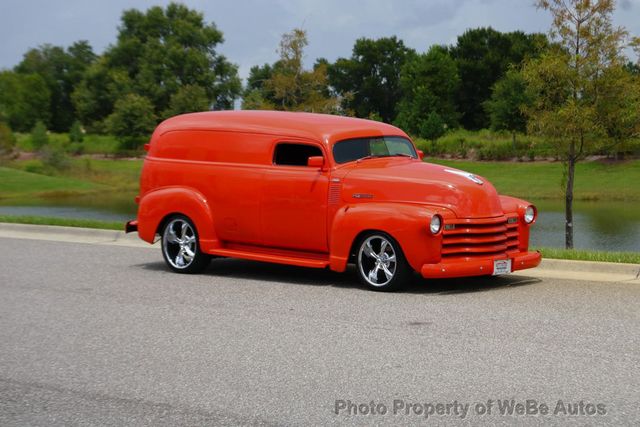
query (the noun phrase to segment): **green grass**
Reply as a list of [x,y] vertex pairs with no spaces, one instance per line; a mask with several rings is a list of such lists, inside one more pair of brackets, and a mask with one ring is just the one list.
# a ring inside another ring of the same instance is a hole
[[539,248],[543,258],[557,259],[576,260],[586,261],[605,262],[621,263],[640,264],[640,253],[636,252],[617,252],[595,251],[585,250],[550,248]]
[[71,159],[69,168],[62,170],[56,170],[45,166],[38,159],[17,161],[13,162],[10,167],[0,167],[0,198],[9,198],[33,196],[34,197],[89,193],[101,190],[107,191],[134,192],[138,190],[142,160],[98,160],[84,157]]
[[50,225],[99,229],[116,230],[124,230],[124,222],[81,219],[73,219],[39,216],[22,216],[0,215],[0,222],[9,223],[31,224],[38,225]]
[[[488,179],[497,189],[500,193],[530,199],[563,199],[563,193],[561,186],[563,167],[561,163],[551,162],[477,162],[436,159],[428,158],[427,161],[472,172]],[[607,163],[596,161],[578,163],[576,170],[576,179],[574,200],[609,200],[640,201],[640,160],[623,162]]]
[[86,135],[82,143],[85,153],[100,154],[115,154],[118,150],[118,142],[114,136],[108,135]]
[[76,158],[72,160],[71,167],[65,174],[70,177],[77,179],[89,181],[100,184],[106,185],[114,189],[121,191],[133,191],[138,189],[143,160],[139,159],[133,160],[121,160],[109,159],[100,160],[85,158]]
[[[85,154],[104,154],[108,155],[117,153],[118,149],[118,142],[114,136],[107,135],[86,134],[81,144]],[[26,151],[30,152],[34,150],[31,140],[30,134],[26,133],[15,133],[17,147],[22,151]],[[48,133],[50,144],[64,146],[69,144],[69,138],[67,133],[55,133]]]
[[50,196],[85,193],[106,188],[98,183],[67,177],[59,176],[48,176],[5,167],[0,167],[0,198],[19,197],[31,195],[36,196]]

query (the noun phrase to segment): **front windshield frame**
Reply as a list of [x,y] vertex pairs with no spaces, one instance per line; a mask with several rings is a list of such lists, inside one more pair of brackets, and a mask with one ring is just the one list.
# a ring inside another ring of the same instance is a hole
[[[341,140],[334,143],[331,151],[335,164],[340,165],[360,160],[366,158],[394,157],[397,156],[410,156],[414,159],[418,159],[418,155],[414,145],[409,139],[403,136],[393,135],[375,136],[351,138]],[[345,157],[344,154],[336,155],[336,148],[342,144],[347,143],[359,143],[356,141],[367,141],[361,149],[359,153],[355,152]],[[387,141],[393,144],[402,143],[397,148],[401,147],[405,150],[390,150],[394,146],[388,146]],[[377,147],[377,151],[372,150],[372,141],[382,142],[384,146],[380,145]],[[386,152],[382,151],[386,148]]]

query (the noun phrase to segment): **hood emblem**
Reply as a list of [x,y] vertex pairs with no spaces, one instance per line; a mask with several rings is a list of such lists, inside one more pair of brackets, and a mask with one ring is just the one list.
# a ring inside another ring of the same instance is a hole
[[481,185],[485,182],[477,176],[468,172],[457,170],[448,169],[444,169],[444,171],[450,173],[458,175],[466,178],[470,180],[479,185]]

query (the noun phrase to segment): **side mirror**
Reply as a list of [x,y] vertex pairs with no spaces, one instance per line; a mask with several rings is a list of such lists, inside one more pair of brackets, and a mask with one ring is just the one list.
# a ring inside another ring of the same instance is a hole
[[424,152],[421,150],[417,150],[418,158],[421,160],[423,160],[424,156]]
[[324,160],[323,156],[312,156],[308,158],[307,165],[308,167],[321,168],[324,166]]

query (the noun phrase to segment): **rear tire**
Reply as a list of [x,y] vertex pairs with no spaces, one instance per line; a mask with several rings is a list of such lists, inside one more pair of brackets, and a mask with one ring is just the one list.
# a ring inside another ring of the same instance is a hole
[[362,237],[357,245],[356,258],[356,265],[360,281],[369,288],[376,291],[394,291],[399,289],[407,283],[412,271],[404,256],[399,244],[389,235],[383,232],[372,232]]
[[198,234],[195,226],[189,218],[183,215],[175,215],[168,219],[163,229],[161,242],[163,258],[171,270],[178,273],[191,274],[202,272],[208,265],[211,259],[210,255],[202,253],[200,247]]

